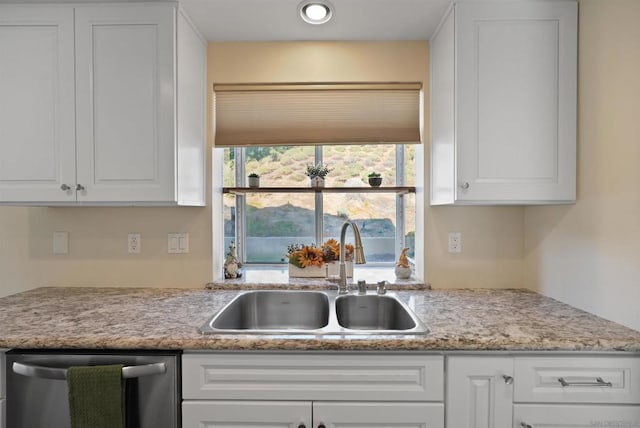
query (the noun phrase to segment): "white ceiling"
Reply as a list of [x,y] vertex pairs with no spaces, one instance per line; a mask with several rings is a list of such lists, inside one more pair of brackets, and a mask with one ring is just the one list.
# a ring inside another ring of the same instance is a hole
[[334,15],[331,21],[322,25],[313,25],[305,23],[298,15],[298,5],[303,0],[181,0],[180,3],[206,38],[210,41],[287,41],[310,40],[427,40],[435,29],[451,1],[447,0],[328,0],[334,5]]

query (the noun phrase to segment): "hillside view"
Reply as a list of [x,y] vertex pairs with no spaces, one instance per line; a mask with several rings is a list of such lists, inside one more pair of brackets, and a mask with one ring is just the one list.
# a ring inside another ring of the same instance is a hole
[[[271,238],[286,238],[288,243],[311,243],[315,241],[314,209],[315,197],[313,193],[294,193],[254,194],[248,193],[246,197],[247,209],[247,260],[259,262],[280,262],[283,254],[273,249],[281,247],[286,251],[284,240]],[[373,261],[391,261],[395,260],[394,247],[396,219],[395,193],[352,193],[340,194],[323,194],[324,222],[324,238],[338,238],[341,225],[346,218],[357,221],[363,238],[370,238],[368,257]],[[348,146],[325,146],[323,154],[324,163],[332,170],[326,178],[326,187],[369,187],[366,176],[374,170],[383,176],[383,186],[395,186],[395,158],[396,146],[390,145]],[[254,172],[260,175],[260,187],[282,186],[309,187],[309,179],[305,174],[306,165],[314,163],[314,147],[302,146],[285,147],[259,147],[246,149],[246,175]],[[234,235],[235,198],[228,194],[225,198],[225,235],[229,241]],[[231,150],[225,150],[224,186],[235,187],[235,159]],[[413,195],[406,195],[405,232],[411,236],[415,229],[415,199]],[[405,185],[414,185],[414,146],[405,146]]]

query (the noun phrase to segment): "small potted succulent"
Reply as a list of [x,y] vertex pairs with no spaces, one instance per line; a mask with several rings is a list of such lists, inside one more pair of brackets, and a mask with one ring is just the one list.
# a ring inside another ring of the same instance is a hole
[[368,183],[373,187],[379,187],[382,183],[382,178],[380,173],[374,172],[372,172],[368,174]]
[[252,173],[248,175],[248,186],[254,188],[259,187],[260,185],[260,178],[258,174],[256,173]]
[[305,174],[310,178],[310,185],[315,188],[324,187],[325,182],[325,178],[331,170],[326,164],[320,162],[314,165],[310,164],[307,165]]

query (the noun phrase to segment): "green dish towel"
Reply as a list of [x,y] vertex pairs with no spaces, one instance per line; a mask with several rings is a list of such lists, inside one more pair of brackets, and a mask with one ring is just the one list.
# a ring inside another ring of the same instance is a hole
[[67,370],[67,381],[71,428],[125,428],[124,383],[122,376],[122,365],[105,365],[103,366],[93,366],[71,367]]

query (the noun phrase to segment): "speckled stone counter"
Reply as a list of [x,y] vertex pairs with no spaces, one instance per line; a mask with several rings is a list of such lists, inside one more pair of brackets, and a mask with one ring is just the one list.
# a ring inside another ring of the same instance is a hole
[[517,351],[621,351],[640,352],[640,333],[526,290],[439,290],[397,291],[397,295],[422,318],[432,331],[427,336],[324,336],[320,337],[257,335],[202,335],[197,330],[209,317],[237,295],[238,291],[135,288],[41,288],[0,299],[0,347],[7,348],[170,349],[253,350],[447,350],[484,351],[488,350]]

